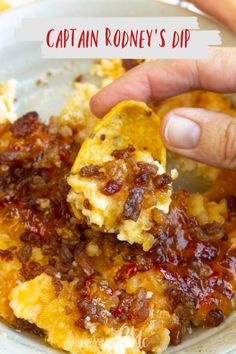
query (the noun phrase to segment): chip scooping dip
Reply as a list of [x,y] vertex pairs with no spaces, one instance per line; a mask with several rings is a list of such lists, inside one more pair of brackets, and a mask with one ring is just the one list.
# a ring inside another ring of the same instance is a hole
[[160,119],[145,103],[132,101],[126,101],[119,104],[108,113],[84,142],[73,165],[68,181],[71,188],[68,199],[76,216],[80,218],[85,218],[86,222],[107,232],[116,233],[119,240],[142,244],[144,251],[150,250],[154,242],[154,238],[150,231],[154,222],[161,220],[163,213],[167,213],[171,200],[171,187],[172,177],[165,172],[166,158],[166,150],[160,136]]

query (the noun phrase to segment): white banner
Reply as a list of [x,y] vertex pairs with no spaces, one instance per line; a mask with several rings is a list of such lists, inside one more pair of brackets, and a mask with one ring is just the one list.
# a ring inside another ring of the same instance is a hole
[[42,42],[42,58],[49,58],[148,58],[152,59],[159,58],[164,58],[168,59],[177,58],[204,58],[208,57],[208,47],[214,45],[221,45],[220,31],[201,31],[198,24],[197,17],[161,17],[141,18],[129,17],[99,18],[95,18],[66,18],[44,19],[24,19],[22,23],[22,27],[16,31],[16,38],[20,41],[33,41]]

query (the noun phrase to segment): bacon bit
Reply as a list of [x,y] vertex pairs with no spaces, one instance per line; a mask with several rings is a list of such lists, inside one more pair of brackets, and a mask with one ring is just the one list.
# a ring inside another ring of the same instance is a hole
[[73,256],[66,244],[62,244],[59,252],[60,258],[61,259],[63,263],[67,264],[72,262],[73,258]]
[[224,315],[222,311],[223,310],[217,309],[213,310],[212,310],[209,312],[205,321],[205,325],[208,327],[215,327],[220,325],[224,320]]
[[122,183],[119,181],[112,180],[108,181],[101,191],[102,191],[102,193],[108,196],[114,195],[116,193],[120,191],[122,187]]
[[144,162],[138,162],[137,164],[141,172],[143,172],[149,175],[153,175],[154,176],[156,175],[158,171],[158,167],[156,165]]
[[38,121],[38,113],[36,112],[29,112],[18,119],[11,125],[11,129],[14,135],[14,137],[19,138],[25,137],[33,132],[35,128]]
[[137,274],[138,270],[138,264],[136,263],[132,263],[125,265],[121,267],[118,271],[115,276],[115,280],[118,281],[122,282],[132,277],[136,274]]
[[[28,231],[24,231],[20,236],[20,240],[25,243],[30,243],[30,244],[38,247],[42,247],[43,243],[43,238],[37,233],[30,232]],[[32,227],[31,229],[33,229]],[[36,230],[38,230],[37,228]]]
[[117,159],[125,159],[132,156],[132,154],[135,150],[134,146],[130,144],[129,144],[127,148],[126,149],[114,150],[111,154],[111,156],[115,157]]
[[166,173],[164,173],[164,174],[156,176],[154,179],[154,183],[155,187],[161,190],[166,190],[166,189],[168,186],[172,181],[172,179],[170,175]]
[[12,251],[5,249],[6,250],[0,249],[0,259],[2,259],[8,261],[12,261],[13,259],[13,255]]
[[138,186],[144,186],[148,184],[150,180],[150,175],[144,172],[141,172],[137,174],[134,179],[134,184]]
[[127,319],[131,319],[131,314],[130,310],[132,306],[134,298],[134,295],[128,294],[124,292],[126,291],[122,291],[121,294],[120,296],[119,294],[119,302],[116,308],[111,308],[110,310],[114,317],[119,319],[119,320],[123,322],[127,320]]
[[84,208],[90,210],[92,210],[92,205],[90,203],[89,199],[85,198],[83,204]]
[[105,141],[106,137],[106,135],[105,134],[101,134],[100,139],[102,140],[100,141]]
[[223,225],[216,222],[212,222],[214,223],[209,223],[201,226],[202,232],[203,230],[203,236],[201,232],[199,232],[198,236],[199,240],[206,242],[209,241],[214,241],[222,239],[225,235],[224,229]]
[[224,230],[223,225],[219,223],[215,222],[212,223],[204,224],[202,227],[205,232],[209,235],[213,235],[215,234],[222,233]]
[[52,279],[55,289],[56,293],[57,298],[63,289],[63,285],[59,278],[55,276]]
[[181,343],[182,341],[183,333],[180,322],[179,324],[176,323],[170,327],[170,343],[175,346]]
[[27,244],[23,246],[16,254],[18,258],[21,263],[27,263],[30,258],[32,254],[32,246],[29,244]]
[[124,206],[123,217],[125,219],[130,219],[134,221],[137,221],[140,214],[143,200],[143,196],[144,192],[142,188],[137,187],[133,187],[129,192],[128,198]]
[[97,179],[101,179],[104,178],[104,173],[99,171],[99,166],[91,164],[92,165],[85,166],[81,168],[79,173],[81,177],[92,177]]
[[113,316],[119,320],[120,322],[131,321],[132,324],[135,325],[146,320],[149,315],[149,309],[148,302],[146,298],[147,293],[144,288],[139,288],[135,295],[128,294],[122,289],[120,295],[118,295],[119,299],[119,303],[115,308],[111,308],[110,310]]

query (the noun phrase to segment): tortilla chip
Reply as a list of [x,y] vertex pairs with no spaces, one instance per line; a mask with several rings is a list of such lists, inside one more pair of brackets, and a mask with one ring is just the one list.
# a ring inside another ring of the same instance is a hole
[[[154,241],[153,235],[148,232],[153,225],[151,218],[152,209],[155,208],[164,212],[168,212],[171,192],[170,187],[165,191],[155,191],[157,201],[147,208],[143,207],[137,219],[126,220],[122,220],[122,213],[129,194],[129,188],[122,187],[121,191],[108,196],[101,192],[101,182],[97,179],[81,177],[80,170],[85,166],[98,166],[106,168],[108,163],[115,163],[118,170],[127,174],[130,173],[124,158],[116,160],[112,154],[116,150],[124,150],[131,145],[134,151],[132,157],[135,163],[143,162],[157,166],[157,174],[161,175],[165,173],[166,158],[166,150],[159,134],[160,128],[160,118],[145,104],[140,102],[130,101],[119,103],[97,126],[92,133],[84,142],[72,167],[71,174],[68,178],[68,183],[72,188],[68,198],[74,212],[78,218],[85,218],[87,222],[108,232],[117,232],[119,240],[125,240],[131,243],[135,242],[143,245],[144,250],[150,249]],[[85,203],[92,207],[86,208]],[[131,174],[129,179],[132,180]]]

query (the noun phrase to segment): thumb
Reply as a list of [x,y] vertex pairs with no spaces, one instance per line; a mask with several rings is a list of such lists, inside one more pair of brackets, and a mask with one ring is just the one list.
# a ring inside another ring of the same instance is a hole
[[169,112],[162,121],[161,128],[162,137],[168,149],[189,158],[214,166],[229,169],[236,170],[236,118],[220,113],[203,109],[183,108],[179,108]]

